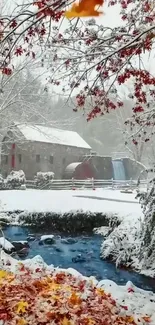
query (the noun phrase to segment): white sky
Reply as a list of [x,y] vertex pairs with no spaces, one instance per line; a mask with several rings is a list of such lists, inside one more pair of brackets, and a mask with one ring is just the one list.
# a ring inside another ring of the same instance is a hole
[[[99,23],[113,28],[121,24],[121,20],[119,16],[119,6],[114,5],[116,6],[110,7],[108,8],[107,4],[106,3],[103,7],[104,15],[98,18],[97,19]],[[20,4],[25,3],[32,2],[32,0],[0,0],[0,11],[5,8],[5,13],[9,13],[13,11],[13,9],[18,5],[22,5]],[[35,7],[33,6],[32,6],[33,8]],[[66,20],[67,22],[67,19]]]
[[[123,25],[123,23],[121,19],[119,13],[121,8],[117,5],[110,7],[108,7],[108,0],[105,5],[103,7],[104,15],[97,18],[96,20],[100,26],[101,23],[104,26],[112,28]],[[32,2],[32,0],[0,0],[0,11],[3,7],[3,13],[5,7],[5,13],[7,14],[13,12],[13,10],[16,6],[21,4],[24,3]],[[148,70],[152,72],[154,71],[154,60],[155,52],[154,50],[151,54],[147,54],[147,53],[143,55],[143,59],[144,67]],[[63,19],[62,29],[64,29],[68,27],[68,21],[67,19]],[[41,79],[44,84],[46,80],[46,78],[49,74],[48,71],[46,75],[46,72],[43,78]],[[32,10],[34,10],[34,6],[31,6]],[[43,69],[41,69],[41,74],[43,73]],[[85,22],[89,19],[84,19]]]

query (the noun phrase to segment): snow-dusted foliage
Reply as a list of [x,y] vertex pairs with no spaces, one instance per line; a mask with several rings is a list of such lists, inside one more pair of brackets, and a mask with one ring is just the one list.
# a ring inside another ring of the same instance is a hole
[[3,190],[5,188],[5,184],[4,179],[0,173],[0,190]]
[[101,248],[101,257],[105,259],[115,260],[117,266],[122,265],[129,266],[138,270],[142,273],[153,276],[155,275],[155,177],[151,182],[147,192],[138,193],[137,197],[139,197],[142,208],[143,209],[144,217],[138,219],[135,212],[135,218],[125,218],[118,227],[116,227],[112,230],[107,231],[107,229],[100,230],[100,232],[105,238]]
[[9,189],[17,189],[21,187],[23,184],[24,186],[26,182],[25,173],[24,174],[23,170],[15,171],[13,169],[7,177],[6,182],[6,187]]
[[147,192],[147,193],[141,195],[140,202],[141,202],[144,214],[144,220],[141,231],[142,235],[141,245],[140,252],[140,261],[141,267],[147,269],[151,267],[151,268],[155,270],[155,178],[150,181],[150,187]]
[[35,183],[38,188],[44,188],[51,183],[54,178],[54,173],[52,172],[38,172],[36,176],[35,177]]
[[[111,232],[107,233],[106,238],[103,242],[103,243],[101,247],[101,254],[102,258],[107,259],[113,260],[115,261],[117,266],[121,265],[130,266],[137,268],[137,259],[139,254],[140,248],[140,243],[141,223],[142,223],[140,218],[135,220],[128,218],[121,222],[119,226],[114,228]],[[103,230],[103,234],[105,235],[105,233]]]

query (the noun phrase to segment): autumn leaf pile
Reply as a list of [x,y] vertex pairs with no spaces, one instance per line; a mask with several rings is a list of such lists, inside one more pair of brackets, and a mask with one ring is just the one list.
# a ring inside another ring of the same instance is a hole
[[17,274],[2,270],[0,272],[0,323],[7,325],[56,325],[54,324],[66,325],[137,325],[132,316],[126,315],[126,310],[116,304],[115,300],[113,300],[110,294],[106,294],[102,289],[95,287],[92,281],[88,281],[60,271],[49,273],[47,271],[38,268],[33,272],[22,264],[19,264],[19,269]]

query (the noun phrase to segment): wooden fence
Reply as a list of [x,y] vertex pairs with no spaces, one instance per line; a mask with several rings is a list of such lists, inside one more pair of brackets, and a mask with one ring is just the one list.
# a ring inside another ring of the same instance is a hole
[[[94,190],[98,188],[102,188],[123,189],[133,189],[138,187],[137,182],[137,180],[131,180],[133,179],[127,180],[112,180],[114,179],[104,180],[93,179],[81,180],[72,179],[66,180],[60,180],[56,179],[54,180],[49,182],[43,185],[37,186],[35,182],[30,180],[26,180],[26,187],[30,189],[34,189],[39,188],[37,189],[62,190],[67,190],[86,189],[90,189]],[[147,184],[146,180],[141,180],[139,186],[140,187],[145,187],[148,185]]]

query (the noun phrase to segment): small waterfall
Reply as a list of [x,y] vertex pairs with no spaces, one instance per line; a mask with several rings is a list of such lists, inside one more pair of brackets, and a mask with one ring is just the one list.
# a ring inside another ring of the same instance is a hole
[[126,180],[125,170],[124,168],[123,161],[119,159],[120,160],[112,160],[113,170],[114,179],[117,180]]

